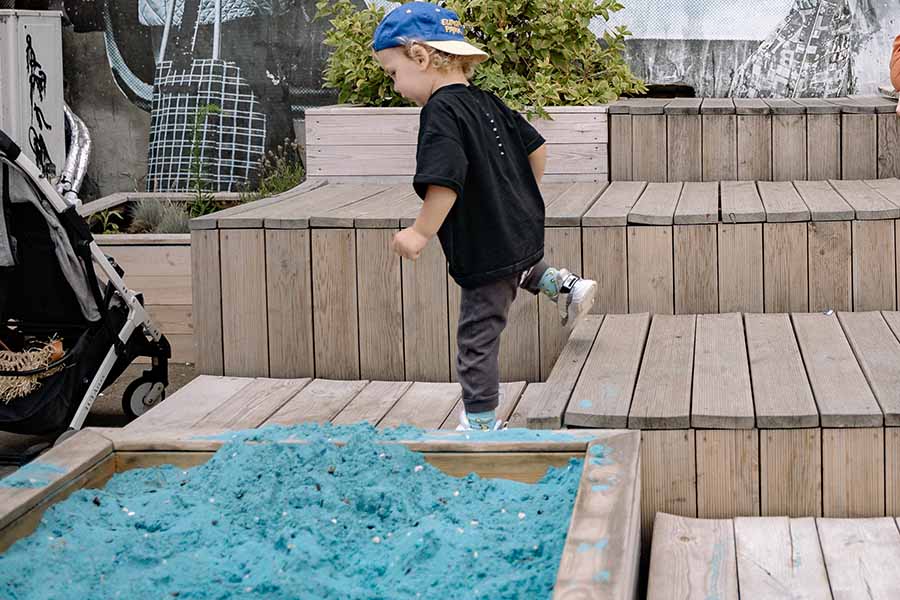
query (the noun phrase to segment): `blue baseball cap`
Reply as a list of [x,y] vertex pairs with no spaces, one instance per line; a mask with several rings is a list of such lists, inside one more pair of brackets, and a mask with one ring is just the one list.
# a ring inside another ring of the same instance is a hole
[[449,54],[476,57],[480,61],[488,58],[488,54],[466,41],[462,24],[457,14],[452,10],[427,2],[416,1],[407,3],[395,8],[382,19],[375,32],[372,46],[375,52],[390,48],[403,46],[410,40],[422,43]]

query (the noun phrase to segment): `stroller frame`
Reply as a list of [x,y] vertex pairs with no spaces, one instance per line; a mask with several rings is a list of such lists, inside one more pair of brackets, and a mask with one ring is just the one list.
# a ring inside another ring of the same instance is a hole
[[[152,368],[143,375],[154,382],[142,401],[147,410],[164,398],[165,388],[168,384],[167,360],[171,357],[171,350],[168,342],[142,304],[141,296],[127,287],[121,276],[121,272],[100,249],[88,232],[90,239],[88,249],[91,260],[101,269],[113,291],[128,309],[126,320],[118,332],[116,342],[110,347],[81,400],[67,429],[55,442],[58,443],[81,428],[90,410],[100,393],[119,356],[119,348],[126,344],[136,329],[142,328],[144,333],[159,349],[159,355],[151,354]],[[0,153],[11,162],[23,170],[43,194],[61,219],[83,219],[77,213],[73,204],[69,204],[59,193],[54,185],[44,177],[35,165],[5,133],[0,130]],[[98,284],[91,264],[87,264],[86,256],[76,249],[76,253],[81,256],[90,285],[97,288]],[[95,294],[99,304],[99,294]]]

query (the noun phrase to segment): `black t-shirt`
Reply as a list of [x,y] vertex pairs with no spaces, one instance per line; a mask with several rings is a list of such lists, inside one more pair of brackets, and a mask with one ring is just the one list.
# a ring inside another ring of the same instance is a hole
[[450,274],[461,287],[472,288],[516,274],[537,263],[543,257],[544,237],[544,203],[527,156],[544,143],[544,139],[519,113],[510,109],[495,96],[471,85],[454,84],[437,89],[421,111],[414,189],[424,201],[429,183],[453,189],[458,196],[438,234],[443,249],[450,266]]

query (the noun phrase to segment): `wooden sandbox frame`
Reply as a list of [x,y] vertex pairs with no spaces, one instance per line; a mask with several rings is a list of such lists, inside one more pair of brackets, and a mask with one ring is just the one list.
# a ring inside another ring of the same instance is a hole
[[[500,477],[529,482],[538,480],[549,466],[563,466],[572,458],[583,458],[585,462],[554,590],[554,598],[582,598],[600,594],[608,598],[634,598],[637,590],[640,544],[640,467],[639,436],[637,432],[586,430],[566,433],[559,441],[470,441],[459,434],[435,432],[424,441],[396,442],[425,455],[429,463],[453,476],[463,476],[473,471],[484,477]],[[187,468],[203,464],[224,444],[226,431],[135,432],[113,429],[85,429],[37,459],[35,464],[48,464],[65,470],[43,488],[0,487],[0,553],[33,532],[47,509],[79,489],[102,487],[115,473],[167,464]],[[595,546],[601,538],[609,541],[603,548]],[[292,439],[280,443],[306,443]]]

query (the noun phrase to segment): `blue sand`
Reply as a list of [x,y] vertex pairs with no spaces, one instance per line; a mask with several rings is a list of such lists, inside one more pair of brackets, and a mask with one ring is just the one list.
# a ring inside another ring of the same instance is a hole
[[[114,476],[104,489],[79,490],[47,511],[36,532],[0,555],[0,597],[10,600],[109,598],[272,599],[319,598],[351,599],[438,598],[550,598],[581,473],[581,461],[573,460],[565,467],[551,469],[537,485],[477,477],[453,478],[430,466],[421,455],[401,446],[380,444],[394,434],[408,440],[410,431],[383,436],[368,425],[345,427],[298,426],[289,430],[308,444],[291,444],[226,442],[207,464],[186,470],[170,466],[130,471]],[[259,441],[284,438],[283,432],[254,432]],[[330,443],[335,436],[347,442],[344,447]]]
[[36,462],[27,464],[16,471],[0,480],[0,487],[19,488],[38,488],[45,487],[54,480],[67,471],[63,468],[50,463],[40,463]]

